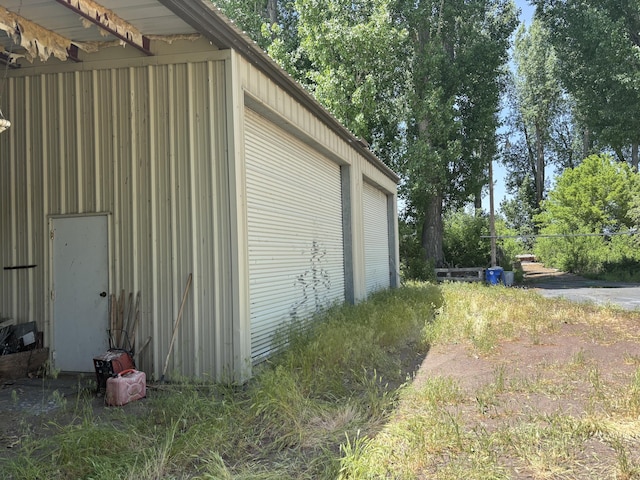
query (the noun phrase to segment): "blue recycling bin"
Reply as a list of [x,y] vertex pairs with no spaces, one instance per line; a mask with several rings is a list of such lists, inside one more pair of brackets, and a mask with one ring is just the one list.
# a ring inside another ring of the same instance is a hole
[[486,281],[491,285],[497,285],[501,283],[503,271],[503,267],[492,267],[487,269],[486,274]]

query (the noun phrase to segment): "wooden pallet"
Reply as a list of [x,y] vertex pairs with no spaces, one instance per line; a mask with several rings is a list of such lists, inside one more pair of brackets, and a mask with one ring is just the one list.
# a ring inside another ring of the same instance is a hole
[[455,281],[472,282],[483,281],[485,277],[485,269],[482,267],[470,267],[466,268],[435,268],[436,277],[438,281]]

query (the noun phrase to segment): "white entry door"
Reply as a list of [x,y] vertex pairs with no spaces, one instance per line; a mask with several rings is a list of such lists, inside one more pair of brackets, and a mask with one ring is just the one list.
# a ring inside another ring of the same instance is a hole
[[53,287],[54,316],[53,321],[54,368],[64,371],[83,372],[94,372],[93,358],[108,349],[108,227],[106,215],[57,218],[52,219]]

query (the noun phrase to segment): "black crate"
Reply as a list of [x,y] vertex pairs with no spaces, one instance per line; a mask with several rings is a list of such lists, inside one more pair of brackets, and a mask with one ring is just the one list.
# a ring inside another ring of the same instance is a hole
[[112,377],[125,370],[130,369],[135,369],[135,364],[130,352],[123,350],[110,349],[104,354],[93,359],[97,383],[97,391],[102,392],[106,391],[106,384],[107,378]]

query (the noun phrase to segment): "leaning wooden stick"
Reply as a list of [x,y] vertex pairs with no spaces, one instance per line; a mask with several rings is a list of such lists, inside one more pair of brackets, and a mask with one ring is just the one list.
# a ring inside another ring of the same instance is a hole
[[178,327],[182,317],[183,310],[188,292],[191,284],[192,278],[191,272],[188,277],[187,284],[184,291],[181,304],[176,322],[175,321],[173,332],[165,362],[160,381],[161,382],[163,381],[168,366],[169,360],[172,350],[178,329]]

